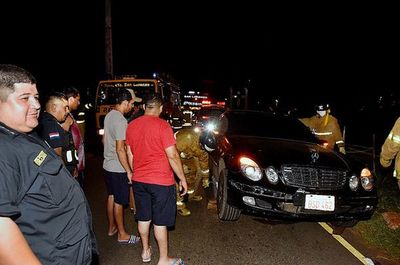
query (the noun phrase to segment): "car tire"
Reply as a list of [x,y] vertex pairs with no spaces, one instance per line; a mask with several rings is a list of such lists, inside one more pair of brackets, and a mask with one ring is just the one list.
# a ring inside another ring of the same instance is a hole
[[345,228],[348,227],[352,227],[356,225],[359,221],[357,220],[351,220],[347,221],[333,221],[329,223],[331,226],[336,227],[341,227]]
[[209,160],[209,169],[211,182],[210,184],[213,198],[215,199],[217,198],[218,186],[218,176],[215,172],[218,170],[216,168],[210,158]]
[[347,228],[355,226],[358,222],[358,220],[352,220],[348,221],[337,221],[329,222],[330,227],[331,225],[332,230],[332,234],[337,235],[341,235],[344,231]]
[[217,204],[217,209],[218,217],[220,220],[227,221],[234,221],[238,220],[241,214],[241,210],[238,209],[229,205],[227,201],[228,197],[228,190],[227,175],[226,177],[223,170],[220,174],[220,175],[218,183]]

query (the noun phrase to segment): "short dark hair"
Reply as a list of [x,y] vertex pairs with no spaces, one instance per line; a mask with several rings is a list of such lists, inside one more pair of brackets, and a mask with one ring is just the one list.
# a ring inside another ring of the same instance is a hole
[[164,104],[162,97],[159,93],[155,93],[151,94],[148,94],[150,95],[146,96],[144,101],[145,103],[145,107],[148,108],[152,108],[156,106],[160,106]]
[[65,100],[67,101],[68,99],[64,93],[57,91],[51,91],[46,98],[45,105],[46,110],[50,110],[49,109],[52,103],[56,100]]
[[17,83],[23,83],[36,84],[36,79],[31,73],[24,69],[20,67],[14,65],[8,64],[0,64],[0,101],[6,101],[8,96],[15,91],[14,85]]
[[124,101],[126,100],[128,101],[132,100],[132,94],[126,89],[124,88],[120,90],[116,99],[116,104],[120,104]]
[[73,97],[73,98],[77,97],[80,93],[78,89],[72,86],[68,86],[63,89],[63,93],[65,94],[67,98]]

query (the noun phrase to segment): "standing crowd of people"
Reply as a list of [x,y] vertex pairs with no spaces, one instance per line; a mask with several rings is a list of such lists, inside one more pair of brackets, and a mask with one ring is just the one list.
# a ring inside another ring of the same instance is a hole
[[[0,71],[0,176],[0,264],[94,264],[98,259],[97,241],[92,226],[92,217],[90,208],[83,191],[85,176],[84,136],[71,112],[77,109],[80,103],[80,93],[76,88],[70,87],[58,92],[53,92],[46,96],[43,111],[39,99],[39,94],[35,77],[24,69],[14,65],[0,64]],[[104,122],[104,159],[103,166],[108,196],[107,200],[108,236],[118,235],[117,243],[126,244],[142,243],[142,262],[151,262],[152,252],[149,241],[150,228],[152,224],[159,249],[159,264],[185,264],[181,258],[173,258],[168,255],[168,227],[175,226],[177,189],[181,197],[187,193],[188,188],[183,168],[172,129],[169,123],[159,117],[163,109],[163,102],[160,95],[155,94],[144,100],[142,108],[134,104],[143,101],[128,89],[121,92],[116,99],[115,108],[106,115]],[[135,203],[133,207],[138,224],[139,235],[131,235],[126,232],[124,224],[124,209],[130,202],[130,184],[133,188]],[[125,114],[130,113],[133,107],[135,111],[129,126]]]
[[[67,146],[68,130],[62,129],[62,123],[66,120],[69,110],[66,97],[60,94],[51,95],[46,102],[41,130],[37,130],[41,108],[36,80],[34,76],[26,70],[14,65],[1,64],[0,69],[0,225],[0,264],[25,264],[29,265],[40,264],[91,264],[98,254],[96,240],[92,226],[91,212],[83,190],[76,179],[75,170],[67,167],[68,160],[73,160],[76,155],[73,149],[63,150],[63,146]],[[46,137],[40,138],[38,131]]]
[[[97,242],[92,226],[91,211],[83,190],[85,181],[85,161],[84,136],[71,112],[78,109],[80,102],[80,93],[75,87],[67,87],[61,92],[50,93],[46,98],[43,111],[40,104],[36,79],[31,73],[15,65],[0,64],[0,261],[0,265],[25,264],[29,265],[44,264],[94,264],[98,257]],[[121,89],[117,97],[115,107],[105,116],[103,137],[104,153],[103,167],[107,191],[106,210],[109,236],[117,235],[117,242],[121,244],[142,244],[141,262],[151,262],[153,253],[149,237],[151,227],[157,242],[159,257],[157,265],[174,265],[185,264],[181,258],[171,258],[168,253],[168,228],[175,226],[177,213],[183,216],[191,215],[186,206],[186,201],[200,201],[203,197],[197,192],[201,182],[204,188],[209,186],[208,153],[201,148],[199,134],[193,130],[184,128],[174,133],[170,124],[161,117],[164,103],[160,95],[152,94],[143,99],[136,96],[133,90]],[[337,119],[330,114],[330,106],[326,104],[316,105],[316,116],[299,119],[330,149],[346,154],[343,136]],[[383,167],[388,167],[395,161],[393,176],[397,178],[400,189],[400,117],[395,123],[381,149],[380,162]],[[129,234],[125,229],[124,218],[124,208],[130,204],[138,224],[138,235]],[[133,108],[134,112],[129,119],[125,117]]]

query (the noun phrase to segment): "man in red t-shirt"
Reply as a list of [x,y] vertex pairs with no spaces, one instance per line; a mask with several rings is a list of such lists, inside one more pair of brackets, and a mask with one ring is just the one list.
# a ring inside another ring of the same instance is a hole
[[168,232],[167,227],[174,226],[176,217],[176,193],[174,171],[179,180],[179,188],[183,197],[187,192],[187,183],[184,174],[180,158],[175,145],[176,144],[172,129],[168,123],[159,117],[162,111],[162,98],[157,94],[146,99],[144,107],[145,111],[144,115],[132,121],[128,126],[126,134],[127,153],[133,172],[132,180],[135,197],[136,209],[136,217],[138,220],[138,228],[141,238],[143,247],[142,254],[142,262],[149,262],[151,259],[151,249],[149,245],[149,235],[151,222],[153,222],[154,234],[158,244],[160,256],[157,264],[183,264],[182,259],[173,259],[168,256]]

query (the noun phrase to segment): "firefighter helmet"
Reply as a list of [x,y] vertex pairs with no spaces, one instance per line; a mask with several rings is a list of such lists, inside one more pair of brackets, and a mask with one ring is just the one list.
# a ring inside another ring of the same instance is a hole
[[207,131],[203,131],[203,132],[200,136],[200,143],[201,145],[206,151],[211,152],[215,150],[217,145],[215,135],[214,136],[213,132]]
[[326,110],[330,109],[330,105],[326,103],[322,103],[324,104],[320,104],[316,105],[315,109],[317,110],[315,111],[328,111]]

